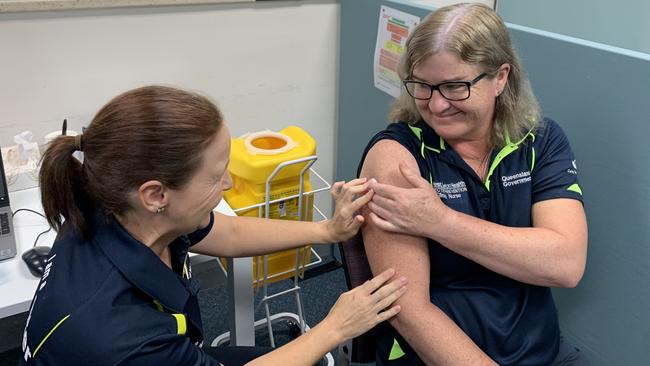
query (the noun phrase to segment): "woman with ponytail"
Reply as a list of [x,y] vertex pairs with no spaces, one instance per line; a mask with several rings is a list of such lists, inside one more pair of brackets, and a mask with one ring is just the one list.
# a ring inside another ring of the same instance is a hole
[[[228,171],[230,136],[221,114],[213,103],[198,94],[169,87],[149,86],[129,91],[114,98],[99,111],[83,134],[77,137],[63,136],[52,141],[43,157],[40,180],[43,206],[48,222],[59,232],[31,307],[24,334],[22,365],[281,365],[312,365],[338,344],[397,314],[400,308],[390,305],[404,293],[405,278],[392,279],[395,271],[387,270],[364,285],[342,295],[324,320],[309,332],[279,349],[202,347],[203,333],[197,297],[199,287],[191,275],[188,251],[214,256],[235,257],[259,255],[312,243],[339,242],[356,234],[364,219],[356,213],[373,197],[365,179],[336,183],[331,191],[337,205],[332,219],[321,223],[288,221],[226,216],[213,211],[231,185]],[[72,155],[77,151],[83,151],[83,163]]]

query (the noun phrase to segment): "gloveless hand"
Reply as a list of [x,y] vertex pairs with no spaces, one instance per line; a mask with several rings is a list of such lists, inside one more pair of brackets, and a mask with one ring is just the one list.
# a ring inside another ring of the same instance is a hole
[[356,337],[366,332],[379,323],[389,319],[396,315],[401,310],[398,304],[389,308],[397,299],[405,293],[407,280],[404,276],[387,283],[395,274],[394,269],[388,269],[377,276],[363,284],[341,295],[323,322],[327,324],[338,337],[340,342]]
[[342,181],[334,184],[330,190],[331,194],[335,200],[336,205],[334,214],[331,220],[327,221],[327,229],[332,242],[337,242],[345,240],[355,235],[358,231],[364,221],[364,217],[359,214],[359,210],[371,200],[373,195],[373,191],[369,189],[369,183],[366,178],[359,178],[346,183]]
[[446,206],[440,199],[435,190],[428,182],[401,161],[399,167],[401,173],[413,188],[403,188],[379,183],[375,181],[369,182],[370,188],[374,191],[374,195],[368,205],[370,212],[369,216],[371,221],[383,230],[418,236],[428,236],[426,231],[435,231],[435,227],[444,225],[443,221],[451,209]]

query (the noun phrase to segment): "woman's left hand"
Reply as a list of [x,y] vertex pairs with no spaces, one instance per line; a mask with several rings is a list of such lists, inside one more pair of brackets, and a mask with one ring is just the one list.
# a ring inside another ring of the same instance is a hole
[[351,290],[341,294],[327,316],[321,324],[329,326],[338,342],[342,342],[361,335],[378,324],[395,316],[402,308],[398,305],[391,305],[406,292],[407,280],[404,276],[394,280],[395,269],[388,269],[380,274]]
[[379,183],[375,181],[370,183],[370,187],[375,193],[368,207],[370,211],[369,215],[371,222],[384,230],[418,236],[428,237],[429,232],[438,230],[446,225],[444,221],[451,209],[441,201],[435,189],[424,179],[405,164],[400,161],[399,168],[404,178],[411,184],[412,188],[405,188]]
[[356,234],[364,221],[364,217],[358,211],[371,200],[373,196],[373,191],[369,189],[370,182],[365,178],[359,178],[346,183],[342,181],[334,183],[331,189],[331,194],[335,200],[336,207],[332,219],[327,221],[327,228],[331,242],[339,242],[348,239]]

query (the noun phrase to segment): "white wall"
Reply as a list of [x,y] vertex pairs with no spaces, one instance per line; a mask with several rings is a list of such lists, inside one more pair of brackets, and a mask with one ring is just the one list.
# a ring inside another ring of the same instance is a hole
[[[277,130],[291,124],[303,127],[318,141],[319,162],[314,166],[330,182],[333,176],[339,28],[339,5],[336,0],[296,1],[248,4],[188,6],[0,14],[0,145],[12,144],[12,135],[24,130],[31,130],[41,139],[45,133],[60,128],[63,118],[68,118],[70,129],[79,130],[91,120],[94,113],[113,96],[130,88],[153,83],[170,84],[202,92],[215,100],[224,113],[233,136],[267,128]],[[329,199],[320,199],[320,206],[329,212]]]

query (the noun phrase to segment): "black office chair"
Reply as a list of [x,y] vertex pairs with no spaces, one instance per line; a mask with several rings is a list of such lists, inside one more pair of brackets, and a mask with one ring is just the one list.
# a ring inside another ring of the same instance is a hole
[[[373,277],[366,255],[362,236],[360,232],[352,238],[340,243],[340,248],[346,280],[349,290],[364,283]],[[375,353],[376,351],[375,342],[371,330],[359,336],[340,345],[338,349],[338,356],[339,362],[336,364],[347,365],[353,362],[358,363],[367,363],[375,361]]]

